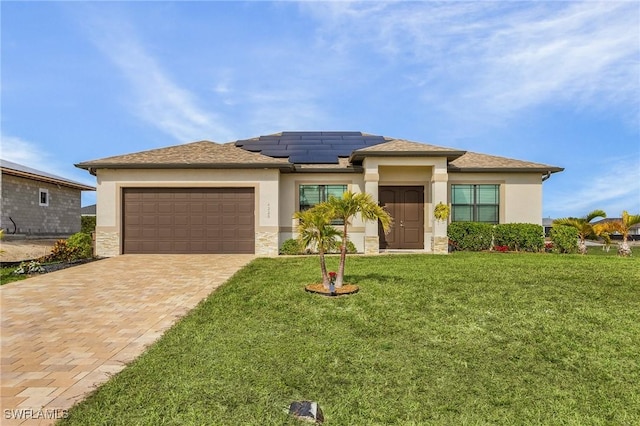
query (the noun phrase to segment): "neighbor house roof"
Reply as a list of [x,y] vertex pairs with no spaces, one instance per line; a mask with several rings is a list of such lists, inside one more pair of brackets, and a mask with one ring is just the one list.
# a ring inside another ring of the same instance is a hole
[[67,187],[84,191],[95,191],[95,187],[90,186],[55,175],[32,168],[6,160],[0,159],[0,167],[2,174],[10,175],[33,180]]
[[211,141],[199,141],[191,143],[150,150],[79,163],[75,166],[94,172],[98,168],[204,168],[208,167],[217,168],[276,168],[291,165],[286,159],[273,158],[258,153],[250,152],[237,147],[232,143],[219,144]]
[[310,172],[344,172],[361,170],[359,165],[366,157],[385,156],[405,156],[446,157],[449,162],[449,172],[529,172],[552,173],[564,170],[559,167],[495,156],[470,152],[464,150],[357,132],[315,132],[284,132],[221,144],[208,141],[202,141],[83,162],[76,165],[93,173],[100,168],[278,168],[283,171]]
[[87,206],[81,207],[81,215],[84,216],[95,216],[96,214],[96,204],[92,204]]

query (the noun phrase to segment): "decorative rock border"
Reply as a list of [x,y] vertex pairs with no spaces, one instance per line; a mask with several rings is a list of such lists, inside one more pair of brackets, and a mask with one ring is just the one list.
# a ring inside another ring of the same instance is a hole
[[359,287],[357,285],[349,284],[345,284],[340,288],[336,288],[334,293],[331,293],[328,289],[324,288],[323,283],[317,284],[310,284],[305,287],[305,291],[322,295],[330,297],[343,296],[357,293],[359,291]]

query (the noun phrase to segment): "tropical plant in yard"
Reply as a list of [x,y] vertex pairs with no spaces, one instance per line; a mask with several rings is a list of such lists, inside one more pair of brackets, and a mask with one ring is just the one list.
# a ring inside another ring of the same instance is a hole
[[341,232],[331,225],[331,219],[326,209],[318,208],[319,204],[312,208],[304,211],[296,212],[293,217],[299,221],[297,228],[298,238],[301,247],[308,247],[315,248],[319,255],[323,286],[328,290],[330,281],[326,266],[325,254],[338,246],[338,242],[337,238],[341,236]]
[[348,237],[348,228],[353,218],[359,215],[363,221],[378,221],[385,233],[389,231],[392,223],[392,218],[388,212],[374,201],[371,195],[366,193],[354,193],[348,190],[340,197],[331,196],[329,200],[314,207],[326,213],[330,218],[334,219],[341,220],[343,228],[342,235],[342,241],[340,249],[340,260],[335,283],[336,288],[341,288],[344,281],[344,273],[346,260]]
[[618,254],[622,256],[631,256],[631,249],[628,243],[628,237],[632,226],[640,223],[640,215],[630,215],[627,211],[623,211],[621,219],[613,220],[596,225],[596,230],[597,232],[609,234],[615,232],[621,234],[623,239],[618,249]]
[[553,225],[562,225],[575,227],[578,231],[579,244],[578,248],[578,252],[582,254],[587,254],[586,239],[595,239],[599,236],[591,222],[598,217],[606,218],[606,214],[603,210],[595,209],[584,217],[580,218],[569,217],[557,219],[553,221]]

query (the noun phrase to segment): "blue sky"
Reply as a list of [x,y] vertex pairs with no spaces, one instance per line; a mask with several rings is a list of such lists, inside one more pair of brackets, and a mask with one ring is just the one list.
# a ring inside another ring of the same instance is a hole
[[[566,167],[544,183],[544,217],[582,216],[599,207],[615,218],[624,209],[640,214],[640,2],[631,2],[237,2],[0,2],[1,7],[1,124],[2,158],[95,186],[95,178],[72,164],[94,159],[200,140],[224,142],[287,130],[353,130]],[[85,194],[83,204],[93,203],[94,194]]]

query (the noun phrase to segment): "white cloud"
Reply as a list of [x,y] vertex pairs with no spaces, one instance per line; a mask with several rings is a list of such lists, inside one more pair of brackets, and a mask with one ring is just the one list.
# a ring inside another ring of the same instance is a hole
[[419,90],[426,103],[436,103],[452,114],[482,115],[485,119],[502,120],[511,114],[546,103],[568,103],[575,108],[591,108],[599,112],[615,107],[620,111],[630,111],[628,119],[637,119],[640,90],[640,44],[637,39],[640,26],[637,2],[532,2],[522,3],[500,2],[448,2],[340,3],[305,3],[304,8],[317,18],[322,26],[320,38],[337,50],[356,52],[364,48],[376,52],[389,63],[399,62],[404,66],[411,65],[411,74],[405,74],[408,84]]
[[198,105],[197,97],[177,84],[142,44],[126,17],[118,15],[100,14],[94,12],[85,16],[86,20],[85,25],[91,35],[93,41],[122,74],[131,86],[133,97],[129,100],[134,113],[145,121],[173,137],[180,142],[185,142],[207,138],[218,141],[225,141],[231,139],[232,133],[224,123],[223,119],[211,111],[207,111]]
[[630,157],[621,157],[605,159],[600,159],[597,164],[583,165],[589,172],[582,178],[572,184],[564,184],[565,190],[555,192],[545,204],[545,210],[549,211],[554,217],[581,217],[595,209],[604,209],[610,217],[618,217],[622,211],[626,210],[633,214],[640,214],[640,159],[636,153]]
[[37,144],[18,137],[3,134],[0,135],[1,143],[0,158],[31,168],[90,185],[95,185],[95,179],[91,178],[87,173],[75,168],[70,164],[63,162],[45,148]]

